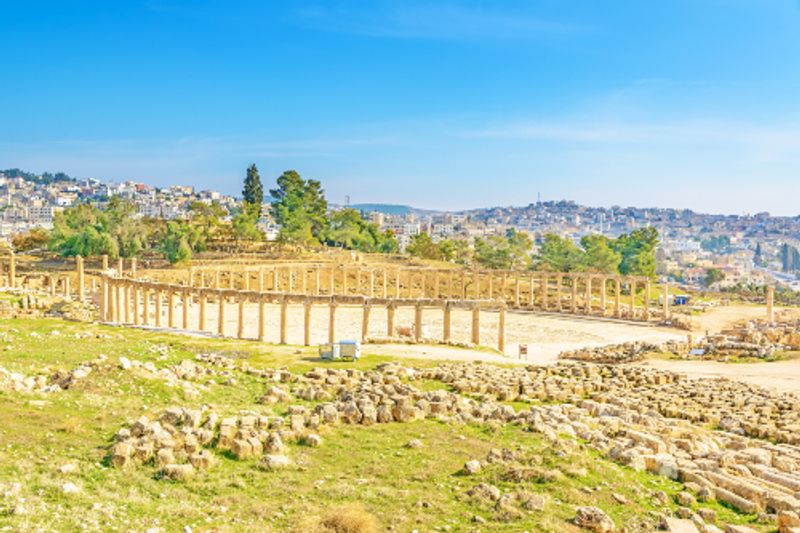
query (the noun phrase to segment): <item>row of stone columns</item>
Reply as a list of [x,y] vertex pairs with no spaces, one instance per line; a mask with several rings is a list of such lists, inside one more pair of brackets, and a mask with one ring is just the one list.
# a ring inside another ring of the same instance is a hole
[[[100,315],[102,320],[115,323],[177,328],[176,311],[181,308],[181,329],[209,332],[206,313],[209,295],[216,298],[218,307],[216,333],[221,336],[225,335],[226,315],[229,299],[233,299],[238,309],[236,337],[245,339],[246,303],[253,302],[258,304],[257,338],[263,341],[265,337],[266,307],[267,302],[277,302],[279,306],[279,342],[286,345],[289,298],[285,295],[277,296],[219,289],[202,289],[154,283],[134,282],[124,278],[111,278],[104,275],[101,282]],[[417,342],[422,341],[423,315],[432,306],[439,308],[443,314],[443,325],[442,342],[451,343],[451,318],[452,302],[401,302],[380,303],[387,311],[387,337],[395,337],[394,318],[397,306],[414,306],[414,337]],[[314,306],[327,305],[329,314],[328,327],[328,342],[335,342],[336,312],[341,303],[332,298],[324,303],[307,299],[302,301],[304,322],[303,343],[310,346],[312,310]],[[366,342],[368,338],[371,310],[378,306],[365,299],[362,306],[361,340]],[[477,303],[472,306],[471,342],[480,345],[480,320],[481,306]],[[498,350],[503,351],[505,347],[505,306],[500,304],[498,326]],[[198,306],[196,323],[190,323],[189,308],[194,305]],[[166,324],[163,324],[163,303],[166,298]],[[150,313],[151,298],[155,304],[155,314]]]
[[[225,285],[232,289],[252,290],[315,295],[363,295],[369,297],[468,299],[498,298],[512,307],[605,316],[610,313],[617,318],[635,318],[640,315],[643,320],[651,319],[651,281],[645,278],[539,273],[505,272],[498,274],[474,271],[468,276],[466,270],[372,269],[340,267],[296,267],[286,266],[267,269],[236,271],[213,270],[211,281],[203,270],[198,277],[190,269],[189,284],[194,285],[197,281],[201,287],[210,286],[209,281],[218,289]],[[665,319],[669,312],[668,296],[669,287],[664,285],[663,308]],[[626,286],[630,297],[627,309],[622,309],[622,287]],[[612,308],[608,309],[608,286],[611,282],[614,288],[614,300]],[[637,306],[638,289],[644,289],[641,307]],[[564,294],[565,278],[569,281],[570,292]],[[579,284],[583,281],[583,294],[579,294]],[[499,287],[495,287],[495,280],[500,277]],[[569,300],[564,308],[565,295]]]

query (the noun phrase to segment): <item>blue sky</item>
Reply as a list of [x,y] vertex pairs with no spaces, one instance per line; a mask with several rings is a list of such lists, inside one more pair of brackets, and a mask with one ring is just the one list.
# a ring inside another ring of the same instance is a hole
[[255,161],[266,184],[290,167],[322,181],[332,202],[387,202],[448,209],[531,203],[539,192],[544,199],[571,199],[585,204],[689,207],[706,212],[800,214],[800,4],[799,0],[525,1],[220,1],[157,0],[75,1],[0,0],[0,166],[115,180],[136,179],[157,185],[186,183],[238,194],[246,166]]

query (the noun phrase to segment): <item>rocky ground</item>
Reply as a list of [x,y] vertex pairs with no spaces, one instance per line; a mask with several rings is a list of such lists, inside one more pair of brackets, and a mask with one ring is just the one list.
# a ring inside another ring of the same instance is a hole
[[800,397],[724,379],[698,380],[637,365],[574,362],[509,368],[488,364],[403,360],[367,354],[360,362],[323,365],[308,351],[230,340],[194,338],[49,320],[0,322],[0,438],[0,529],[41,531],[102,530],[146,531],[337,530],[333,525],[362,516],[358,531],[655,531],[792,531],[800,524]]

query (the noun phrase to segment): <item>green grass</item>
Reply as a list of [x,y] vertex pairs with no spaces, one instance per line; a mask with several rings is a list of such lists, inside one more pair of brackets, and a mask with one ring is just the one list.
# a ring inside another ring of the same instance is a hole
[[[345,426],[322,428],[323,446],[315,448],[289,443],[293,466],[278,472],[262,472],[254,461],[240,461],[218,453],[215,467],[184,483],[161,480],[151,465],[121,471],[105,466],[109,442],[116,430],[144,413],[154,415],[170,405],[197,406],[208,404],[223,415],[245,409],[280,415],[287,405],[265,406],[254,402],[267,389],[264,381],[237,372],[235,385],[225,385],[217,375],[206,380],[201,398],[186,398],[181,389],[131,371],[122,371],[115,363],[123,356],[164,367],[203,352],[216,352],[246,359],[254,367],[287,367],[294,373],[325,365],[308,349],[272,346],[256,342],[194,337],[82,324],[53,319],[0,321],[0,366],[29,374],[73,368],[104,353],[110,362],[68,390],[50,394],[0,392],[0,527],[7,525],[16,530],[144,530],[153,526],[176,532],[188,525],[196,531],[302,531],[307,520],[342,502],[360,502],[386,527],[393,524],[397,531],[428,531],[449,526],[452,531],[467,531],[477,527],[484,531],[576,531],[570,523],[577,505],[596,505],[607,511],[618,524],[634,530],[655,510],[649,495],[657,489],[672,495],[683,488],[678,482],[619,466],[572,440],[556,447],[538,435],[513,426],[493,427],[450,424],[432,420],[371,426]],[[483,461],[489,449],[499,447],[520,448],[553,476],[521,483],[506,482],[502,465],[490,465],[474,477],[459,474],[463,462],[476,458]],[[493,483],[505,493],[524,490],[543,494],[548,501],[544,512],[527,512],[512,521],[486,503],[470,501],[463,493],[479,482]],[[356,363],[333,363],[341,367],[371,368],[392,358],[368,355]],[[749,524],[753,519],[711,503],[723,520]],[[435,381],[413,381],[414,386],[428,391],[448,387]],[[80,493],[64,495],[60,487],[69,480],[80,487]],[[79,473],[61,474],[57,469],[68,462],[78,465]],[[422,440],[422,448],[410,449],[404,446],[412,437]],[[21,484],[18,495],[1,498],[16,482]],[[629,502],[621,505],[610,494],[622,494]],[[430,361],[403,361],[416,366],[436,364]],[[12,514],[15,505],[22,505],[26,514]],[[476,515],[487,521],[483,526],[471,522]],[[528,404],[514,402],[516,409],[526,409]],[[91,334],[92,338],[75,338],[75,334]]]

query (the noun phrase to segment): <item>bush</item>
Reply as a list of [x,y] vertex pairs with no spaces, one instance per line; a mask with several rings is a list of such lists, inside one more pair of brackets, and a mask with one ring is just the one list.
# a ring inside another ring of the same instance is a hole
[[11,240],[14,248],[17,251],[27,251],[38,248],[42,248],[46,246],[50,239],[50,234],[46,229],[40,228],[35,228],[28,231],[13,236]]
[[328,510],[320,522],[317,531],[321,533],[375,533],[378,529],[378,523],[376,518],[368,512],[360,504],[347,504],[335,507]]

